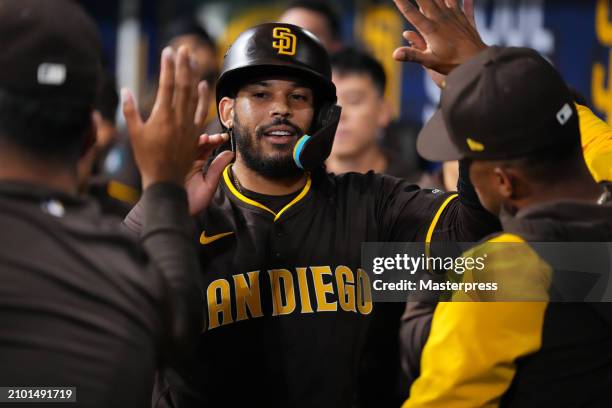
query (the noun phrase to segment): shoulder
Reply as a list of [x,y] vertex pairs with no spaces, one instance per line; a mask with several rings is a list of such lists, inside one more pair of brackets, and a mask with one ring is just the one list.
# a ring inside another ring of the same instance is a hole
[[[377,173],[370,171],[366,173],[357,173],[353,172],[337,175],[333,173],[326,173],[323,179],[337,190],[354,190],[362,193],[377,194],[387,194],[395,192],[416,192],[420,190],[419,186],[407,180],[389,175]],[[429,191],[440,192],[440,190],[435,189],[422,191]]]

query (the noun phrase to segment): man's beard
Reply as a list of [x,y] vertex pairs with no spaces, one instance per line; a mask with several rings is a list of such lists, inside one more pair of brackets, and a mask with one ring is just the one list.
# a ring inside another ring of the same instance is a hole
[[276,179],[282,179],[296,177],[303,173],[303,170],[298,167],[294,161],[292,154],[280,154],[276,157],[264,157],[256,142],[261,141],[267,128],[271,126],[285,125],[294,127],[300,137],[304,133],[299,127],[285,119],[279,119],[268,125],[257,130],[254,137],[242,126],[236,114],[234,119],[233,136],[235,140],[238,152],[239,151],[246,166],[257,173],[267,178]]

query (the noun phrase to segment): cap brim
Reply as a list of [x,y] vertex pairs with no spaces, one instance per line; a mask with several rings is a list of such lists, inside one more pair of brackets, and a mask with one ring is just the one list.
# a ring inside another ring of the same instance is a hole
[[447,129],[441,110],[438,110],[425,125],[419,134],[417,141],[417,152],[424,158],[431,161],[447,161],[458,160],[464,158],[465,154],[455,146]]

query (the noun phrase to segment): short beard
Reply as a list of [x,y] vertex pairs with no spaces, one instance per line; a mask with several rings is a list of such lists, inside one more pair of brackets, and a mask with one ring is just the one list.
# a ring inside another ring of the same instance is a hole
[[[248,168],[265,177],[271,179],[284,179],[296,177],[302,174],[303,170],[298,167],[294,161],[292,154],[273,158],[264,158],[256,145],[255,140],[262,140],[263,134],[259,131],[253,136],[243,127],[236,114],[234,120],[233,135],[237,148],[240,153],[245,164]],[[283,121],[279,121],[273,125],[286,124],[290,124]]]

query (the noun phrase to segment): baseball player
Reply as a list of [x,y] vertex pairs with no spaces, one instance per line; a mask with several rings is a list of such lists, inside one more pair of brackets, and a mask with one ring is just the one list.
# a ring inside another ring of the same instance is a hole
[[[149,407],[155,368],[170,361],[179,366],[198,335],[202,302],[198,285],[198,261],[186,231],[193,227],[188,211],[186,194],[182,185],[196,149],[197,127],[203,120],[207,91],[200,87],[200,94],[185,50],[164,61],[161,88],[156,109],[147,123],[132,127],[132,138],[146,189],[143,198],[143,235],[140,243],[122,228],[119,218],[103,216],[97,204],[78,196],[77,161],[96,138],[92,117],[99,76],[101,47],[95,24],[74,1],[0,0],[0,43],[2,47],[0,79],[0,328],[0,388],[0,405],[15,406],[52,402],[58,406],[93,407]],[[133,125],[136,110],[130,102],[126,106]]]
[[[236,149],[236,160],[224,169],[222,179],[209,207],[202,209],[200,184],[209,185],[196,170],[187,182],[191,211],[196,217],[204,296],[203,330],[190,367],[162,372],[153,402],[158,406],[192,407],[249,405],[272,407],[351,407],[360,404],[360,389],[369,385],[359,381],[360,364],[376,321],[376,307],[372,304],[369,279],[361,267],[361,242],[374,241],[476,240],[500,227],[496,219],[483,209],[463,172],[457,194],[421,189],[401,179],[371,173],[336,176],[326,172],[323,163],[331,149],[339,115],[328,55],[314,35],[294,25],[275,23],[256,26],[243,32],[228,50],[217,86],[219,116]],[[139,206],[125,220],[130,229],[139,230]]]
[[[421,9],[417,9],[407,0],[395,0],[396,5],[417,31],[405,31],[404,36],[411,43],[396,50],[393,57],[399,61],[409,61],[419,63],[428,69],[434,80],[442,87],[446,87],[446,74],[486,49],[476,29],[474,20],[465,17],[474,15],[472,11],[461,12],[455,1],[449,2],[449,6],[440,7],[432,1],[420,1]],[[583,157],[592,178],[601,186],[604,191],[599,200],[603,202],[610,199],[609,189],[612,165],[612,129],[598,118],[585,106],[575,105],[578,114]],[[401,334],[403,341],[403,351],[402,366],[412,381],[420,375],[421,352],[428,338],[432,318],[436,303],[410,302],[404,314]],[[471,10],[472,2],[464,1],[465,7]]]
[[[428,340],[421,359],[421,375],[413,385],[404,407],[545,407],[607,406],[610,402],[609,390],[612,385],[612,323],[610,303],[584,303],[590,291],[588,274],[580,274],[580,266],[556,266],[554,251],[565,251],[564,255],[580,259],[584,269],[598,252],[579,247],[577,251],[568,246],[551,249],[516,244],[528,242],[609,242],[612,238],[612,205],[597,203],[603,190],[593,178],[585,161],[581,144],[578,112],[571,93],[560,76],[548,62],[535,51],[529,49],[490,47],[451,72],[442,93],[440,110],[421,132],[418,145],[420,153],[430,160],[471,159],[470,174],[483,205],[491,212],[500,215],[504,233],[494,235],[464,256],[487,257],[485,270],[465,274],[465,282],[497,282],[499,293],[454,294],[454,302],[442,302],[436,307]],[[606,247],[601,268],[609,268],[610,256]],[[493,303],[477,303],[464,300],[500,301]],[[609,270],[600,270],[607,283]],[[525,83],[524,78],[530,78],[535,85]]]

